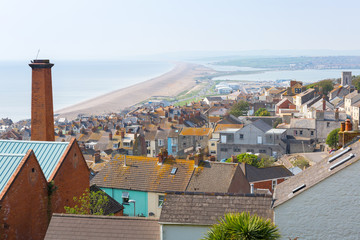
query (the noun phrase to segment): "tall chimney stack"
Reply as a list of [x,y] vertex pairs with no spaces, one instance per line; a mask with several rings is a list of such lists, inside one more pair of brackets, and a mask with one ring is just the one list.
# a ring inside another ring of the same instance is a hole
[[52,90],[52,86],[51,69],[54,64],[50,63],[49,60],[34,60],[29,65],[32,69],[32,93],[31,116],[31,140],[36,141],[55,141],[54,130],[53,103]]

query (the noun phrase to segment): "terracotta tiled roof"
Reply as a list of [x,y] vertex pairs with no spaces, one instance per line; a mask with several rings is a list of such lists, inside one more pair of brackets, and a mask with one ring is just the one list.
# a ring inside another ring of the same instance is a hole
[[211,128],[183,128],[180,134],[180,135],[185,136],[206,136],[210,134],[211,132]]
[[217,122],[222,118],[214,116],[210,116],[208,117],[209,121],[209,122],[213,123]]
[[221,194],[187,193],[170,194],[168,193],[165,198],[159,222],[162,223],[188,224],[197,225],[212,225],[216,223],[219,218],[224,216],[225,213],[250,212],[250,214],[256,214],[261,217],[272,220],[273,214],[271,207],[272,200],[271,195],[259,194],[241,194],[237,195]]
[[[124,156],[120,156],[107,163],[103,169],[95,176],[91,182],[91,184],[95,184],[100,187],[137,190],[142,191],[158,192],[173,191],[184,191],[189,181],[194,169],[194,161],[190,160],[183,160],[179,159],[173,160],[169,159],[165,160],[163,164],[158,164],[158,159],[156,158],[131,156],[126,156],[126,166],[124,166]],[[175,166],[177,169],[176,174],[172,175],[171,172]]]
[[129,217],[102,216],[90,215],[58,214],[54,213],[53,215],[45,237],[46,240],[67,240],[78,239],[95,240],[99,239],[116,240],[120,239],[135,240],[160,240],[160,226],[157,219],[153,219]]

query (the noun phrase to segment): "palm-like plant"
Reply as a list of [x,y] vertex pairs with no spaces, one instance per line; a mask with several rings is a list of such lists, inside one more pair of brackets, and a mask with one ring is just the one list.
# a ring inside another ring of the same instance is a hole
[[211,229],[207,233],[204,240],[254,240],[260,239],[269,240],[275,240],[280,238],[280,234],[277,226],[272,223],[270,219],[266,220],[256,215],[251,216],[248,212],[244,212],[240,213],[231,213],[225,214],[224,218],[220,219],[218,224],[213,225]]

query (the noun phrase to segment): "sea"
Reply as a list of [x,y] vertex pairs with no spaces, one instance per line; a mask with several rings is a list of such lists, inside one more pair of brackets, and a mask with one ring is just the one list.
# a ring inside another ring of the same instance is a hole
[[[161,61],[56,61],[52,71],[53,93],[54,109],[55,111],[104,94],[148,80],[161,75],[173,69],[175,65],[173,62]],[[31,69],[28,65],[31,61],[4,61],[0,63],[0,118],[10,118],[14,121],[30,118],[31,108]],[[236,75],[230,75],[214,78],[214,80],[262,81],[288,80],[293,79],[308,83],[330,78],[341,78],[341,71],[352,71],[353,75],[360,75],[360,69],[325,69],[317,70],[309,69],[305,70],[283,71],[265,71],[268,69],[262,69],[246,67],[221,66],[203,62],[202,64],[215,70],[220,71],[242,71],[242,74]],[[258,70],[266,70],[262,72],[253,73]]]
[[[104,94],[123,88],[148,80],[161,75],[173,69],[176,64],[164,61],[55,61],[52,70],[53,98],[55,111]],[[28,65],[31,61],[4,61],[0,63],[0,118],[10,118],[14,121],[18,121],[24,119],[29,119],[31,115],[31,69]]]

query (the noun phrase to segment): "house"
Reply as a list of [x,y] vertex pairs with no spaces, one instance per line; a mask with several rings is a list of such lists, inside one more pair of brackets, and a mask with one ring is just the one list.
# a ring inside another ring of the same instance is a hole
[[250,193],[250,186],[247,180],[238,164],[234,163],[226,163],[207,161],[201,161],[198,167],[194,169],[194,172],[190,180],[186,189],[187,192],[202,192],[233,193]]
[[344,105],[345,111],[347,115],[351,116],[352,114],[352,106],[357,102],[360,100],[360,95],[357,90],[355,91],[354,91],[345,96]]
[[212,130],[211,128],[183,128],[180,133],[179,136],[179,143],[178,147],[180,152],[182,149],[182,153],[179,152],[178,155],[185,155],[184,151],[189,148],[193,151],[194,151],[198,148],[205,148],[208,144],[208,140],[211,138]]
[[282,165],[263,168],[257,168],[245,163],[241,163],[240,165],[243,172],[247,179],[250,184],[252,190],[255,191],[258,189],[268,189],[272,194],[277,185],[294,175]]
[[329,96],[329,100],[331,100],[335,98],[336,97],[340,98],[341,99],[345,96],[349,94],[350,93],[350,89],[349,87],[345,87],[341,85],[340,85],[336,87],[331,91],[330,90]]
[[90,187],[89,182],[89,175],[90,173],[81,151],[74,137],[71,142],[59,142],[37,141],[26,141],[4,140],[0,140],[0,154],[6,154],[21,155],[26,154],[28,150],[33,150],[45,177],[48,183],[55,184],[56,189],[51,198],[51,208],[52,212],[61,213],[65,211],[63,206],[71,206],[73,203],[72,199],[76,196],[80,196],[86,189]]
[[38,162],[32,150],[28,150],[21,154],[12,154],[1,151],[0,158],[1,169],[0,174],[1,183],[0,188],[0,202],[1,206],[0,211],[0,222],[1,226],[0,237],[2,239],[43,239],[46,232],[47,226],[51,216],[48,215],[48,209],[51,213],[51,205],[48,204],[48,183]]
[[219,96],[208,96],[210,97],[205,97],[203,101],[210,106],[212,106],[216,103],[218,103],[224,100],[223,99],[223,98]]
[[274,215],[275,223],[279,228],[283,239],[293,238],[297,237],[300,239],[357,239],[359,235],[357,218],[359,218],[358,207],[360,204],[360,190],[358,186],[359,181],[360,161],[360,142],[356,141],[355,143],[338,151],[280,184],[276,187],[274,197]]
[[256,121],[246,125],[240,129],[228,129],[220,132],[220,141],[217,145],[217,159],[222,159],[231,157],[233,155],[238,155],[242,153],[261,153],[276,157],[285,153],[286,149],[286,143],[283,141],[286,137],[286,130],[273,129],[267,124],[261,120]]
[[296,106],[289,100],[290,99],[284,98],[275,105],[275,112],[276,114],[280,114],[284,111],[289,110],[296,110]]
[[271,204],[272,200],[271,195],[259,194],[230,194],[218,193],[212,194],[187,192],[183,193],[178,193],[167,193],[159,221],[161,225],[161,239],[166,240],[179,240],[177,239],[195,240],[202,239],[211,226],[218,223],[218,219],[224,216],[225,213],[235,213],[248,212],[251,214],[255,214],[266,219],[273,219],[273,213],[271,209]]
[[95,184],[103,190],[109,195],[124,206],[123,215],[135,216],[155,217],[159,218],[164,197],[166,191],[185,191],[195,167],[194,161],[177,159],[164,159],[160,156],[155,158],[132,156],[120,156],[107,163],[101,171],[91,180],[91,184]]
[[217,123],[214,131],[212,137],[208,142],[208,151],[211,156],[217,156],[217,145],[220,140],[220,131],[221,131],[232,128],[237,129],[239,129],[243,127],[243,124],[227,124]]
[[135,217],[104,216],[92,215],[57,214],[54,214],[49,225],[49,227],[46,233],[45,240],[61,240],[84,239],[97,239],[116,240],[120,239],[133,240],[160,240],[160,226],[158,223],[158,219],[154,219]]
[[[103,212],[104,215],[123,216],[123,211],[124,207],[118,202],[110,196],[104,192],[104,193],[108,200],[108,204],[104,207]],[[94,185],[93,185],[91,186],[90,187],[90,192],[96,192],[94,193],[101,191],[103,192],[98,186]]]
[[312,88],[311,88],[307,90],[298,94],[293,97],[294,101],[293,102],[295,105],[297,110],[300,110],[301,106],[302,105],[315,97],[315,94],[316,90]]

